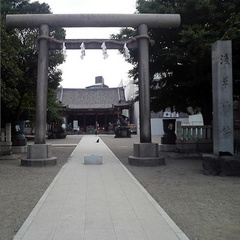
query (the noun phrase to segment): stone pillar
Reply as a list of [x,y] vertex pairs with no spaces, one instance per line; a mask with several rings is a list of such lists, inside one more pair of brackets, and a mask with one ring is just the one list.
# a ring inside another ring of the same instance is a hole
[[233,104],[232,81],[232,46],[231,41],[216,41],[212,46],[212,78],[213,100],[213,153],[219,155],[220,152],[227,152],[233,154],[233,136],[234,132],[233,123]]
[[[47,107],[48,85],[48,58],[49,60],[48,53],[48,40],[46,39],[40,39],[39,44],[38,62],[37,89],[36,118],[35,135],[35,139],[34,143],[37,144],[45,144],[46,138],[46,127]],[[49,35],[49,26],[47,25],[41,25],[40,28],[40,36],[44,36],[48,37]]]
[[[130,165],[143,166],[157,166],[165,164],[165,158],[159,156],[159,143],[151,143],[151,133],[150,110],[150,91],[149,68],[149,44],[148,39],[143,38],[138,40],[138,60],[139,68],[138,66],[139,76],[139,109],[140,117],[139,115],[140,123],[140,143],[134,143],[134,149],[133,156],[129,156],[128,160]],[[148,27],[145,23],[138,26],[138,35],[148,35]]]
[[[33,145],[27,145],[27,157],[21,160],[21,166],[44,166],[55,165],[57,158],[52,156],[51,144],[46,144],[46,133],[47,107],[48,85],[48,39],[40,39],[39,43],[38,64],[37,87],[37,93],[36,114],[35,137]],[[49,36],[49,26],[44,24],[40,26],[40,36]]]
[[[138,57],[139,87],[139,107],[140,117],[139,115],[140,123],[140,142],[143,143],[151,143],[151,134],[150,113],[150,90],[149,69],[149,44],[148,39],[143,38],[138,40]],[[148,35],[148,28],[146,24],[142,24],[138,26],[138,35]]]

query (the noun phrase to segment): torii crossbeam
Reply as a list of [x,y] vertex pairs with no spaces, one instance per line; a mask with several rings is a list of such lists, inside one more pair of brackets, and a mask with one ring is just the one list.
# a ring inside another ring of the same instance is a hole
[[[148,32],[148,28],[177,28],[180,24],[180,14],[24,14],[22,15],[6,15],[6,22],[8,28],[40,28],[40,33],[38,63],[37,90],[36,122],[35,131],[35,139],[33,149],[28,151],[29,153],[27,157],[28,165],[31,165],[31,158],[37,158],[42,159],[43,163],[52,157],[45,154],[41,156],[41,152],[52,152],[47,150],[43,151],[40,150],[40,144],[45,148],[49,149],[49,146],[44,147],[46,141],[46,114],[48,79],[48,50],[51,48],[59,48],[58,44],[49,43],[49,28],[60,27],[132,27],[137,29],[139,35],[147,36]],[[150,92],[149,69],[149,40],[146,38],[138,38],[137,45],[131,44],[130,48],[138,47],[139,75],[139,94],[140,116],[140,144],[134,145],[134,156],[129,158],[130,164],[141,165],[158,165],[162,162],[158,155],[158,144],[151,143],[150,107]],[[106,47],[109,49],[118,49],[123,47],[121,45],[113,44]],[[74,47],[74,44],[69,44],[68,49],[80,49]],[[36,156],[36,150],[40,156]],[[92,46],[94,49],[96,46]]]

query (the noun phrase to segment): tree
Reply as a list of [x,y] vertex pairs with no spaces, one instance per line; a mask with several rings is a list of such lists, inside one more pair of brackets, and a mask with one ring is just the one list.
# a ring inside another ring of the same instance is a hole
[[[37,39],[39,34],[38,29],[6,29],[5,20],[6,14],[23,14],[34,13],[36,14],[51,13],[49,5],[37,2],[29,3],[29,0],[2,0],[1,11],[1,38],[2,42],[1,67],[1,101],[2,125],[6,122],[10,122],[27,119],[34,121],[35,119],[36,94],[37,76],[37,62],[38,56]],[[62,51],[56,50],[49,53],[49,94],[49,103],[55,101],[56,98],[53,93],[57,88],[61,80],[61,71],[57,68],[63,61]],[[64,39],[65,35],[65,31],[62,29],[53,29],[50,34],[51,36]],[[52,116],[48,114],[50,120]],[[58,119],[60,117],[55,115]]]
[[[221,0],[151,0],[147,1],[143,0],[138,0],[138,4],[137,9],[139,13],[154,13],[163,14],[168,13],[181,15],[181,26],[177,29],[151,29],[149,32],[150,37],[157,43],[150,48],[150,68],[151,90],[151,110],[156,112],[170,107],[176,111],[187,112],[190,106],[196,112],[201,111],[205,124],[211,124],[212,118],[212,87],[211,52],[211,45],[218,40],[233,40],[233,58],[234,62],[233,66],[234,82],[234,96],[239,98],[239,85],[240,73],[238,69],[239,63],[239,45],[240,41],[239,36],[239,17],[240,1],[236,0],[227,1]],[[136,52],[131,52],[132,57],[130,61],[136,65],[131,72],[132,76],[137,79],[137,65]],[[116,37],[120,37],[125,33],[125,29]]]

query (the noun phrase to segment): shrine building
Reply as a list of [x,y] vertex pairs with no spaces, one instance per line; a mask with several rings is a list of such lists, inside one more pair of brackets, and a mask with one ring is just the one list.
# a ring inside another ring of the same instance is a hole
[[60,103],[62,103],[65,109],[62,113],[62,115],[65,120],[65,122],[68,127],[72,127],[73,131],[78,132],[93,132],[96,127],[98,128],[99,132],[105,132],[109,131],[109,127],[113,126],[116,122],[118,116],[123,114],[123,111],[132,107],[132,102],[126,101],[125,96],[124,88],[122,87],[110,88],[104,84],[104,80],[102,76],[95,77],[95,84],[91,86],[84,88],[64,88],[60,87],[57,91],[57,98]]

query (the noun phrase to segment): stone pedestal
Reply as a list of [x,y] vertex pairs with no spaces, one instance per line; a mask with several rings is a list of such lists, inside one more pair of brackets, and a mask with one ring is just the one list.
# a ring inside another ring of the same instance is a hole
[[158,143],[134,143],[133,148],[134,148],[134,152],[133,156],[129,156],[128,160],[130,165],[141,166],[154,166],[165,165],[165,158],[161,157],[159,157],[159,150]]
[[185,153],[202,152],[207,153],[212,153],[213,151],[213,143],[211,139],[204,139],[200,140],[176,140],[176,149],[174,149],[178,152]]
[[22,139],[16,139],[14,138],[12,142],[13,146],[26,146],[27,144],[27,139],[26,138]]
[[8,155],[12,153],[12,142],[0,142],[0,156],[3,155]]
[[12,153],[16,154],[21,153],[26,153],[27,151],[27,146],[26,145],[24,146],[12,146]]
[[25,121],[17,121],[15,124],[14,128],[13,135],[12,145],[15,146],[26,146],[27,144],[27,139],[25,138],[24,131],[25,125]]
[[164,119],[163,122],[164,135],[161,138],[161,144],[175,144],[176,138],[175,129],[175,125],[176,119]]
[[160,152],[175,152],[177,148],[177,145],[175,144],[163,144],[159,145],[159,148]]
[[131,134],[130,129],[128,126],[120,126],[122,127],[118,127],[115,132],[115,138],[131,138]]
[[239,158],[237,155],[233,156],[219,156],[212,154],[202,154],[202,159],[203,173],[206,175],[210,175],[214,176],[218,175],[223,176],[240,176],[240,163]]
[[53,157],[52,154],[52,145],[50,144],[35,144],[33,145],[28,145],[27,148],[27,157],[21,160],[21,165],[24,166],[37,166],[35,167],[49,166],[56,165],[57,161],[57,157]]

